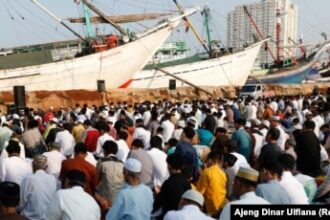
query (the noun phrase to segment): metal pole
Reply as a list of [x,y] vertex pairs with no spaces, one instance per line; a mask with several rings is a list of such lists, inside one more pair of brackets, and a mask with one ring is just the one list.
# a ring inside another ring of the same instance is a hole
[[[207,46],[202,38],[199,34],[194,27],[192,23],[187,17],[183,17],[183,19],[188,25],[192,30],[197,39],[202,45],[207,52],[210,53],[210,52]],[[183,8],[177,1],[178,0],[173,0],[177,7],[180,12],[180,13],[184,13],[184,9]]]
[[55,15],[42,5],[36,0],[31,0],[31,1],[45,12],[54,19],[61,24],[70,31],[76,36],[81,39],[87,43],[89,42],[82,36],[67,25],[59,18]]
[[89,8],[83,3],[82,2],[82,6],[84,14],[86,27],[87,31],[87,35],[88,39],[90,39],[94,37],[93,35],[93,31],[92,30],[90,17]]
[[[244,11],[247,15],[249,19],[249,20],[256,30],[256,31],[261,39],[262,41],[264,38],[264,37],[259,28],[257,24],[248,10],[246,6],[243,6]],[[268,44],[268,42],[265,42],[265,47],[275,62],[277,60],[271,49]]]
[[110,19],[102,12],[98,9],[92,4],[87,0],[83,0],[83,3],[93,11],[104,19],[120,32],[125,36],[128,36],[127,32],[117,24]]
[[210,54],[210,58],[211,56],[212,50],[211,33],[210,33],[211,31],[209,26],[210,14],[210,8],[208,6],[204,6],[204,8],[202,12],[202,13],[204,16],[204,21],[206,29],[208,41],[208,43]]
[[166,74],[167,75],[171,76],[171,77],[180,81],[187,84],[188,85],[194,87],[194,88],[203,92],[211,96],[213,96],[213,94],[206,90],[197,86],[194,84],[186,80],[174,75],[174,74],[171,73],[167,71],[157,67],[155,67],[155,69],[160,71]]

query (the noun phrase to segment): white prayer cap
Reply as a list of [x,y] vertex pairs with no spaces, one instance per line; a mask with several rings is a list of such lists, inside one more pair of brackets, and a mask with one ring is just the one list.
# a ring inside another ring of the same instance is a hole
[[135,173],[140,173],[142,170],[142,165],[140,161],[136,159],[132,158],[128,158],[130,159],[127,159],[124,165],[124,168],[129,171]]
[[307,110],[304,115],[304,116],[311,115],[312,115],[312,112],[308,110]]
[[78,115],[78,122],[82,123],[83,124],[85,120],[86,119],[84,115]]
[[268,128],[270,127],[270,122],[267,120],[265,120],[261,123]]
[[59,121],[56,117],[54,117],[49,121],[56,123],[60,122]]
[[107,122],[114,123],[115,120],[114,117],[108,116],[106,119]]
[[183,128],[187,125],[186,124],[184,120],[180,120],[177,122],[177,126]]
[[239,167],[238,174],[237,172],[236,176],[241,178],[244,179],[254,182],[258,182],[259,172],[256,170],[252,168],[243,167]]
[[272,116],[271,119],[271,121],[277,121],[277,122],[281,121],[280,117],[278,116]]
[[100,112],[102,113],[99,113],[99,117],[105,119],[106,119],[107,116],[106,116],[104,112]]
[[252,125],[250,121],[247,121],[245,125],[246,128],[251,128]]
[[194,190],[187,190],[182,196],[182,198],[193,201],[200,205],[202,208],[204,203],[204,199],[203,197],[198,191]]
[[17,114],[13,114],[12,117],[14,119],[19,119],[19,115]]
[[258,119],[253,119],[255,120],[251,121],[253,124],[257,126],[261,125],[261,121]]
[[187,106],[185,106],[183,112],[187,114],[189,114],[190,113],[192,109]]

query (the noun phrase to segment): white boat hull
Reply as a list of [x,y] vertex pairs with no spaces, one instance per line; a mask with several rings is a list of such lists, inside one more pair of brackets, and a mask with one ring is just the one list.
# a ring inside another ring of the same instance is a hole
[[13,86],[21,85],[25,86],[25,90],[29,91],[42,90],[75,90],[79,89],[92,90],[97,90],[97,80],[105,80],[105,88],[117,88],[133,77],[135,73],[144,67],[152,57],[155,52],[161,47],[168,37],[173,29],[179,24],[179,20],[171,22],[165,27],[157,31],[151,33],[134,41],[110,50],[68,60],[39,65],[20,68],[0,70],[0,91],[12,90]]
[[[259,43],[255,44],[241,52],[236,53],[212,59],[190,63],[188,64],[179,65],[163,68],[166,71],[189,82],[198,86],[243,86],[247,80],[254,65],[255,60],[262,44],[260,41]],[[159,88],[168,87],[169,83],[169,80],[173,78],[159,71],[151,70],[146,70],[142,71],[139,71],[134,77],[130,86],[132,88]],[[188,86],[187,84],[177,81],[177,87]]]

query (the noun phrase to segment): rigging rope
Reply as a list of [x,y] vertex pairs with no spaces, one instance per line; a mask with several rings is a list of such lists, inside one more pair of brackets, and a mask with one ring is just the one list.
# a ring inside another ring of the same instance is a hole
[[20,44],[22,44],[22,40],[20,35],[16,27],[15,22],[15,18],[10,12],[6,4],[6,2],[2,2],[5,4],[3,4],[4,8],[7,12],[11,20],[13,29]]
[[23,21],[25,18],[25,17],[21,15],[19,11],[17,10],[16,9],[11,3],[12,2],[7,0],[7,4],[11,7],[12,7],[14,11],[18,14],[18,15]]
[[[65,37],[69,37],[70,35],[63,32],[56,26],[55,27],[53,26],[55,25],[51,23],[46,21],[45,19],[38,15],[34,13],[23,4],[20,3],[14,0],[15,4],[17,4],[26,12],[32,16],[25,16],[26,19],[31,18],[29,19],[33,19],[29,21],[38,25],[36,26],[42,26],[42,29],[46,29],[50,31],[49,32],[53,33],[54,31],[54,30],[61,35]],[[54,27],[54,28],[50,28],[52,27]]]

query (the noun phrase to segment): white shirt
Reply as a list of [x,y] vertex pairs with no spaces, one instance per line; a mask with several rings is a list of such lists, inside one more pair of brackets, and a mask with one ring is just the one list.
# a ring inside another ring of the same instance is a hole
[[150,131],[147,130],[142,127],[137,127],[134,131],[133,135],[133,139],[138,139],[142,140],[144,145],[144,149],[149,149],[150,143],[151,134]]
[[214,219],[206,215],[195,205],[185,205],[181,210],[175,211],[170,211],[164,216],[164,220],[210,220]]
[[183,129],[181,128],[177,128],[179,129],[175,129],[173,134],[173,138],[175,138],[177,140],[181,140],[181,136],[183,132]]
[[264,137],[261,135],[256,133],[252,133],[252,136],[253,134],[255,140],[254,153],[258,158],[259,155],[264,142]]
[[[0,160],[1,162],[5,159],[9,157],[8,155],[8,151],[7,153],[6,149],[9,143],[7,140],[4,144],[4,148],[1,153]],[[20,153],[19,157],[23,159],[25,159],[25,150],[24,145],[20,142],[19,141]]]
[[57,180],[53,175],[47,174],[43,170],[39,170],[32,174],[27,176],[23,181],[20,188],[20,206],[21,214],[29,219],[33,220],[37,220],[42,219],[46,209],[55,195],[57,188]]
[[[96,167],[97,161],[92,153],[87,151],[86,156],[84,159],[86,160],[84,161],[86,161],[95,167]],[[71,156],[71,159],[73,159],[75,155],[73,153]]]
[[175,128],[174,124],[169,121],[170,120],[166,120],[161,123],[161,127],[164,129],[163,134],[164,139],[164,143],[167,143],[170,139],[172,136],[174,132]]
[[20,185],[24,178],[30,174],[32,174],[32,169],[31,165],[21,158],[16,156],[12,156],[3,160],[0,175],[1,181],[7,181],[14,182]]
[[144,112],[142,117],[143,119],[144,126],[148,126],[149,123],[151,118],[151,112],[148,110]]
[[325,148],[323,147],[325,146],[320,145],[320,154],[321,162],[326,161],[330,160],[329,159],[328,153],[327,152]]
[[277,143],[281,150],[284,151],[285,149],[285,144],[288,138],[289,138],[288,134],[284,131],[281,125],[279,125],[275,127],[280,131],[280,136],[278,140],[277,139]]
[[[87,151],[87,156],[86,154],[85,160],[91,164],[95,167],[96,167],[97,161],[92,153]],[[71,157],[74,158],[74,156]]]
[[219,218],[219,220],[230,220],[230,207],[232,204],[235,205],[247,205],[251,204],[256,205],[269,205],[270,203],[262,198],[256,195],[254,191],[250,192],[248,192],[242,195],[239,200],[228,203],[224,208]]
[[202,113],[198,108],[195,115],[195,119],[196,118],[198,122],[198,126],[201,126],[202,122]]
[[235,152],[230,154],[234,155],[237,159],[234,165],[231,167],[226,168],[226,170],[225,170],[228,176],[228,184],[229,182],[228,189],[228,194],[230,194],[232,193],[232,189],[235,178],[240,167],[243,167],[250,168],[250,166],[247,161],[245,157],[242,155],[238,153]]
[[275,113],[276,114],[278,109],[278,105],[277,102],[273,101],[270,103],[270,106],[273,110]]
[[103,152],[102,147],[105,142],[109,140],[111,141],[115,141],[114,138],[107,133],[104,133],[103,135],[98,138],[97,143],[96,151],[92,153],[98,155],[103,155]]
[[63,130],[65,131],[61,131],[56,134],[55,142],[60,144],[61,149],[61,153],[66,156],[72,155],[74,150],[75,142],[75,140],[73,136],[68,130]]
[[244,114],[246,119],[249,120],[258,118],[257,117],[257,108],[256,106],[251,104],[252,103],[249,103],[245,110],[245,114]]
[[325,124],[324,119],[319,115],[316,116],[312,118],[313,119],[311,120],[315,122],[315,126],[314,133],[316,134],[317,138],[320,138],[320,127]]
[[126,162],[127,156],[129,152],[129,148],[125,140],[119,139],[121,140],[117,140],[116,142],[118,146],[118,150],[116,155],[118,159],[122,161],[124,163]]
[[287,192],[292,202],[292,204],[308,204],[308,199],[305,191],[303,186],[296,178],[292,176],[292,173],[288,171],[284,171],[282,175],[282,177],[280,183],[285,189]]
[[156,148],[152,148],[151,150],[147,151],[151,158],[153,163],[153,169],[154,185],[157,186],[162,186],[163,182],[169,177],[169,173],[168,172],[166,158],[167,158],[167,154],[160,150]]
[[101,218],[100,208],[96,202],[93,197],[91,197],[88,193],[84,192],[83,188],[79,186],[75,186],[69,189],[63,189],[58,191],[48,207],[45,214],[47,220],[60,220],[58,219],[65,220],[97,220]]
[[58,178],[61,168],[62,161],[66,159],[66,158],[63,154],[56,150],[51,150],[53,151],[46,152],[42,154],[47,157],[47,165],[46,172],[50,174],[54,175]]
[[[232,152],[231,154],[235,156],[237,158],[237,162],[236,160],[235,165],[239,166],[238,167],[237,170],[238,172],[238,168],[242,166],[245,167],[250,167],[246,159],[243,155],[236,152]],[[237,173],[236,171],[235,176]]]

